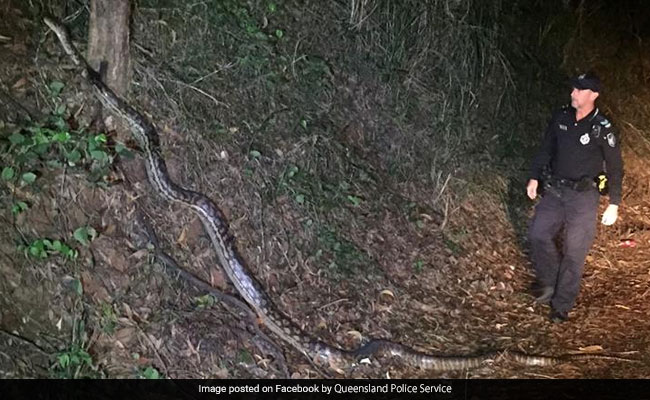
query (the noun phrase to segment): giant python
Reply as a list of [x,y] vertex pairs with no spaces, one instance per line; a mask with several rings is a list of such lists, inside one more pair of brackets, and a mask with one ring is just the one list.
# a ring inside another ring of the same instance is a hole
[[354,350],[347,350],[314,339],[303,331],[285,315],[277,309],[262,287],[248,271],[241,257],[236,250],[233,237],[229,235],[227,221],[218,206],[204,194],[183,188],[171,180],[161,153],[159,136],[152,123],[128,104],[103,83],[98,73],[92,69],[72,43],[64,27],[47,16],[43,21],[56,34],[64,50],[86,79],[103,105],[127,122],[133,136],[143,151],[148,179],[155,190],[164,198],[188,208],[198,215],[210,239],[222,267],[239,294],[253,309],[264,326],[316,364],[328,366],[348,366],[366,357],[394,357],[411,366],[439,371],[475,368],[487,361],[500,357],[528,366],[548,366],[567,361],[586,359],[609,359],[631,361],[624,358],[601,354],[569,354],[558,356],[533,355],[508,351],[494,352],[473,356],[443,356],[424,353],[392,341],[380,339],[374,339]]

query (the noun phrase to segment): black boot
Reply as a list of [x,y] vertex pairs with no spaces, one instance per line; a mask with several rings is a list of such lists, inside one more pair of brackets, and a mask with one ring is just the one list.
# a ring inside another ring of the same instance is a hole
[[560,311],[553,309],[552,309],[549,317],[553,323],[560,323],[564,322],[568,320],[568,312],[564,311]]

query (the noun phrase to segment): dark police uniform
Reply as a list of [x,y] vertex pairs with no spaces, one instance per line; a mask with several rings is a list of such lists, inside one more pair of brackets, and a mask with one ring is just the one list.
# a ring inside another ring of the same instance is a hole
[[[569,105],[554,113],[547,128],[542,146],[532,164],[530,178],[540,181],[540,189],[544,185],[546,192],[536,207],[529,233],[532,259],[539,284],[546,288],[552,288],[551,305],[553,309],[565,315],[574,305],[579,291],[584,262],[595,235],[598,215],[599,193],[594,182],[599,173],[606,172],[608,176],[610,204],[620,204],[623,166],[619,141],[610,121],[596,108],[582,120],[576,122],[576,110]],[[565,227],[564,249],[561,257],[554,242],[554,237]],[[550,167],[550,173],[543,172]]]

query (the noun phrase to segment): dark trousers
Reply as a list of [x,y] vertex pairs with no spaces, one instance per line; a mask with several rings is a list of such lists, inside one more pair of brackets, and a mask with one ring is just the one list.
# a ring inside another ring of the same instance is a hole
[[[529,231],[532,259],[536,275],[539,283],[544,286],[553,287],[555,291],[551,300],[551,306],[556,310],[567,313],[574,305],[579,292],[584,263],[588,252],[595,236],[599,198],[599,194],[594,188],[584,192],[580,192],[567,188],[561,187],[549,189],[536,207]],[[554,240],[563,227],[565,228],[564,245],[562,256],[559,252]]]

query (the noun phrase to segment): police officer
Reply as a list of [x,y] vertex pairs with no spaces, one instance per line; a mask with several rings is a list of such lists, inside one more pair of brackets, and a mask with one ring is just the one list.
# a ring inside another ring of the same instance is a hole
[[[562,322],[568,320],[568,312],[574,305],[579,291],[584,262],[595,235],[599,197],[595,179],[602,172],[606,172],[609,186],[609,204],[601,220],[602,224],[612,225],[617,219],[621,193],[623,166],[619,141],[610,121],[594,104],[602,89],[600,78],[588,72],[572,79],[571,103],[554,113],[547,127],[542,145],[533,162],[526,192],[530,199],[535,199],[542,184],[546,192],[536,207],[529,231],[531,254],[537,279],[537,302],[551,305],[550,319],[554,322]],[[557,249],[554,239],[564,226],[565,235],[562,255]]]

